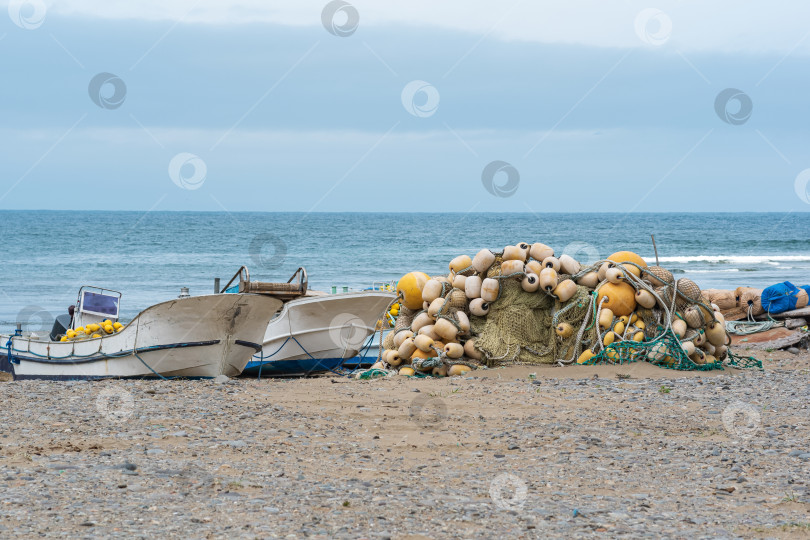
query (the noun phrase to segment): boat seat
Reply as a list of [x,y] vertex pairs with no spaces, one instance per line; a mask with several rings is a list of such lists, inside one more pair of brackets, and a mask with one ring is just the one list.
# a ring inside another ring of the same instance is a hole
[[307,295],[307,290],[298,283],[285,283],[263,282],[254,281],[244,282],[240,282],[240,292],[248,293],[261,294],[275,297],[281,299],[292,299]]

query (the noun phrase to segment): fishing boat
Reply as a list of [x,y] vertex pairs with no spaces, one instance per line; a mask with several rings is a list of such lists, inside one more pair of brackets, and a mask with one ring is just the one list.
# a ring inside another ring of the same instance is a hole
[[14,335],[0,336],[0,370],[11,372],[15,379],[78,379],[168,377],[212,378],[219,375],[238,376],[256,351],[260,351],[268,322],[284,303],[270,296],[250,293],[220,294],[178,298],[151,306],[140,313],[125,326],[118,323],[121,292],[87,286],[81,287],[73,316],[66,314],[57,317],[50,335],[24,334],[18,329]]
[[[225,291],[251,290],[275,295],[285,302],[283,307],[268,324],[264,335],[262,352],[254,355],[243,371],[245,376],[260,376],[283,377],[306,376],[337,369],[349,359],[355,359],[362,352],[370,337],[378,327],[378,323],[397,295],[389,288],[375,286],[368,290],[331,293],[309,290],[306,270],[300,267],[287,283],[256,287],[231,285],[237,280],[233,279],[225,286]],[[243,267],[241,276],[237,276],[240,283],[251,283],[247,269]]]

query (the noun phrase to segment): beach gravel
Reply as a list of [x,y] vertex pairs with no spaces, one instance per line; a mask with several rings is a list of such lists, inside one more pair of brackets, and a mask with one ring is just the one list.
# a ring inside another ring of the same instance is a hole
[[466,538],[623,537],[628,538],[801,537],[810,533],[810,354],[760,353],[765,371],[729,370],[704,374],[669,371],[646,365],[553,368],[517,367],[478,371],[473,377],[423,380],[396,377],[366,382],[327,376],[306,380],[2,382],[3,406],[0,412],[0,537],[355,538]]

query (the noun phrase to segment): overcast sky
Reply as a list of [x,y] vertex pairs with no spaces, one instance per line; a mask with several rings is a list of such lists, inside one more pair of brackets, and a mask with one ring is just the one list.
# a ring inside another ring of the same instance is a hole
[[184,0],[5,2],[0,15],[0,156],[0,209],[248,210],[281,211],[807,211],[810,156],[808,80],[810,4],[796,2],[740,3],[601,1],[411,1],[296,2]]

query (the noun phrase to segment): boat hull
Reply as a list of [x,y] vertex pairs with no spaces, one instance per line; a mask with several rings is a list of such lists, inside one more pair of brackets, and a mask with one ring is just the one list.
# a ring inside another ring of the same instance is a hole
[[[12,369],[15,379],[76,379],[170,377],[211,378],[219,375],[238,376],[252,356],[259,350],[269,320],[282,306],[280,300],[253,294],[220,294],[176,299],[153,306],[142,312],[118,333],[99,338],[68,342],[56,342],[33,340],[23,337],[12,337],[11,351]],[[4,347],[0,352],[0,360],[9,361],[8,349]],[[1,342],[6,343],[9,337],[3,336]]]
[[301,298],[286,303],[281,311],[267,326],[263,344],[263,354],[254,356],[244,370],[244,375],[257,376],[261,366],[261,376],[305,376],[335,369],[341,366],[345,360],[357,356],[374,330],[386,307],[396,298],[394,293],[383,291],[363,291]]

